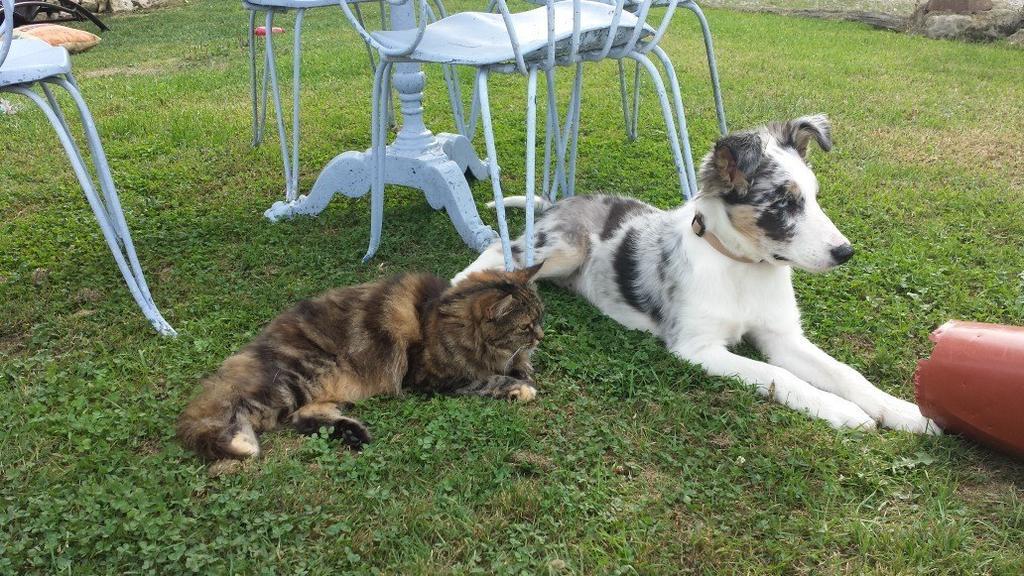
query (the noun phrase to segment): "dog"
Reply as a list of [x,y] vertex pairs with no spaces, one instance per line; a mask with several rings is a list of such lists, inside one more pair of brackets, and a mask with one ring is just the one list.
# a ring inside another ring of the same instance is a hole
[[[534,238],[536,261],[544,263],[536,278],[546,278],[575,291],[625,327],[652,332],[678,357],[701,366],[712,376],[735,377],[755,388],[761,395],[838,427],[872,429],[878,426],[918,433],[942,432],[915,405],[880,390],[852,368],[831,357],[804,337],[791,277],[792,269],[823,273],[851,259],[854,247],[817,204],[818,181],[806,159],[812,139],[825,152],[832,148],[830,120],[824,115],[813,115],[722,136],[701,163],[697,197],[675,209],[666,212],[632,198],[600,195],[574,196],[552,204],[538,198],[537,206],[544,211],[537,220]],[[471,272],[505,266],[499,240],[452,280],[458,283]],[[767,362],[750,359],[728,350],[744,338],[762,352]],[[510,247],[518,265],[524,265],[524,242],[521,236]],[[523,207],[524,197],[508,198],[506,206]]]

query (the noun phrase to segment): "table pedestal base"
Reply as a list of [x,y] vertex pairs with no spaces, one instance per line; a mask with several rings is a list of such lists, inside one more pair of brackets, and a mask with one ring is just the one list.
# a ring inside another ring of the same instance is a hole
[[[386,184],[400,185],[422,190],[430,206],[436,210],[445,209],[464,242],[480,253],[496,239],[496,233],[481,221],[466,179],[467,173],[478,179],[486,179],[488,175],[487,167],[477,157],[468,139],[460,135],[442,133],[433,137],[433,142],[411,155],[405,147],[388,146],[385,171]],[[298,215],[314,216],[324,210],[334,195],[339,193],[351,198],[358,198],[369,192],[371,186],[370,173],[373,165],[371,150],[363,152],[347,151],[333,158],[322,171],[308,195],[301,195],[291,202],[277,201],[263,214],[272,222]]]

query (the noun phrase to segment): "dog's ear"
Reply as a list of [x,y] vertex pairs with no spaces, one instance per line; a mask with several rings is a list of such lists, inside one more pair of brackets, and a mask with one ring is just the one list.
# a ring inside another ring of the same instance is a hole
[[831,130],[831,125],[827,116],[823,114],[804,116],[789,121],[782,125],[780,143],[785,146],[792,146],[802,157],[807,158],[808,145],[812,138],[816,141],[819,147],[826,152],[830,151],[832,147]]
[[753,133],[740,133],[727,135],[716,142],[712,158],[716,173],[726,185],[741,192],[745,192],[755,172],[761,161],[762,153],[762,142],[760,137]]

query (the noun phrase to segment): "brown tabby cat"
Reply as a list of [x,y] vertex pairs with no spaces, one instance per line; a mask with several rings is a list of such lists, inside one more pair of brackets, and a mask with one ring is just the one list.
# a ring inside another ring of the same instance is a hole
[[404,390],[434,393],[463,394],[528,401],[536,396],[529,357],[542,337],[543,304],[530,282],[541,264],[514,272],[482,272],[452,288],[447,280],[426,274],[403,274],[384,281],[331,290],[314,299],[303,301],[273,320],[254,341],[224,362],[218,371],[204,381],[202,390],[178,418],[177,433],[183,444],[206,458],[246,458],[259,453],[258,434],[286,421],[303,434],[315,433],[322,427],[334,428],[331,434],[356,450],[371,439],[365,424],[342,413],[353,402],[376,395],[397,394]]

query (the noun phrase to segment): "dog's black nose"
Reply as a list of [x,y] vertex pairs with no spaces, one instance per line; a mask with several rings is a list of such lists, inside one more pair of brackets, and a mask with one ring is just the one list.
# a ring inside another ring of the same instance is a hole
[[830,252],[833,259],[837,264],[842,264],[849,260],[854,255],[854,250],[851,244],[848,243],[832,248]]

